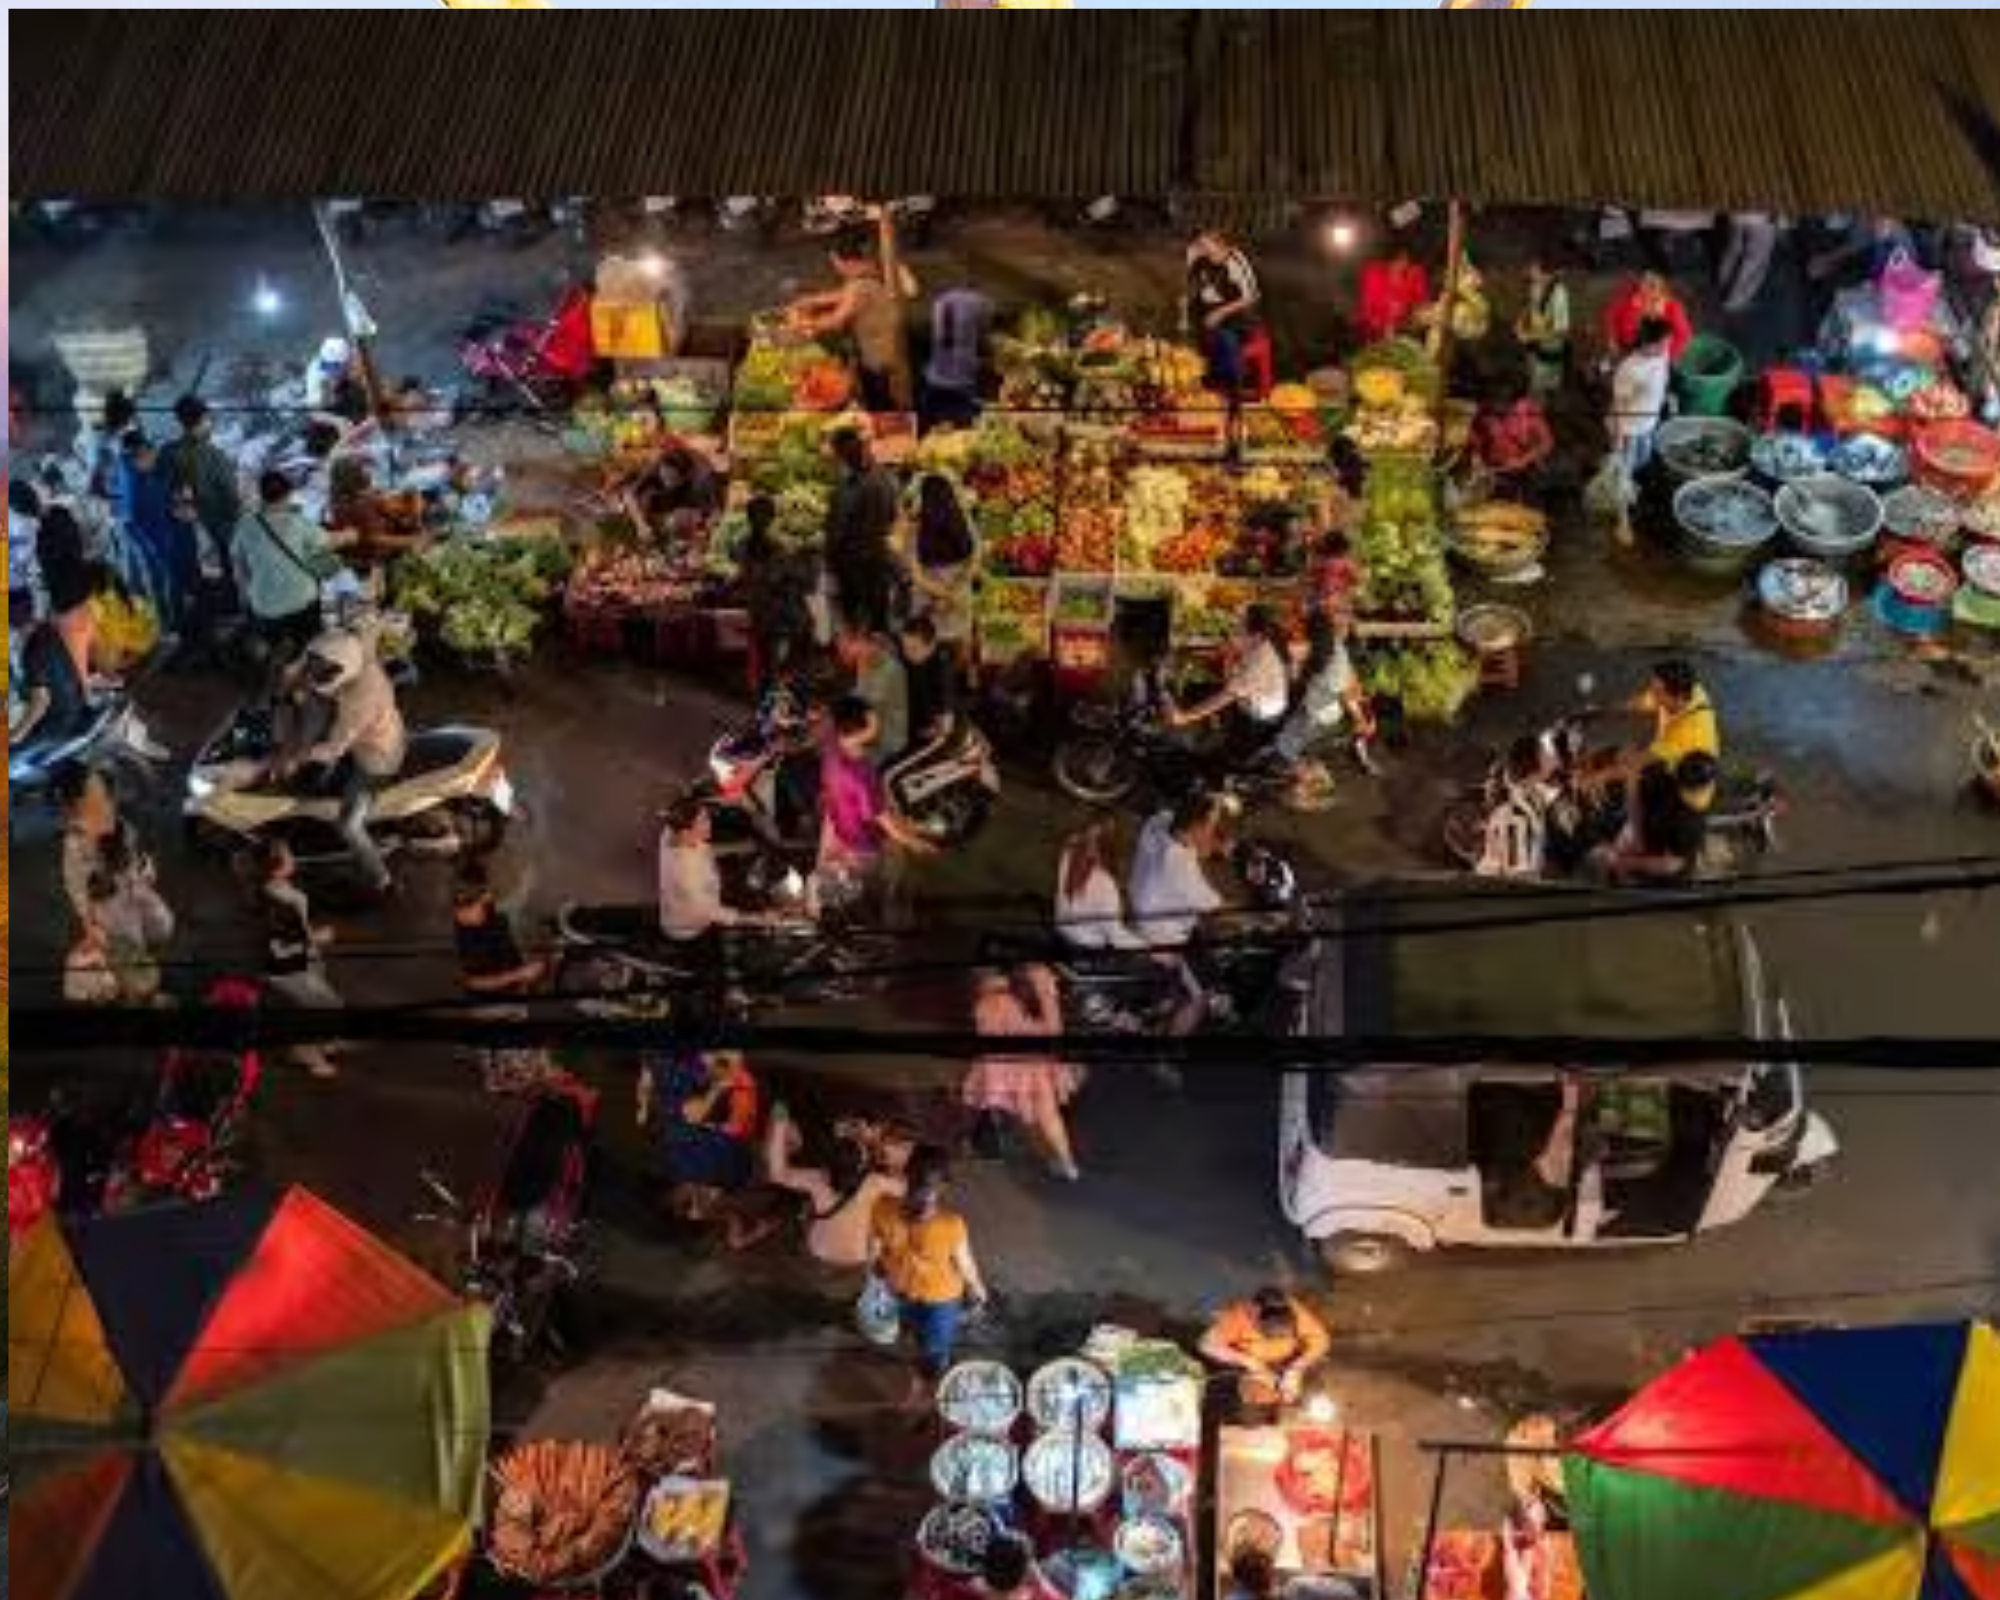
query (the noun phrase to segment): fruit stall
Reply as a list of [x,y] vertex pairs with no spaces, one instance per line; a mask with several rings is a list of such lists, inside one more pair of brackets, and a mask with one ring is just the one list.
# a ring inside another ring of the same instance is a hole
[[1375,1435],[1329,1422],[1291,1421],[1263,1427],[1224,1426],[1219,1433],[1216,1474],[1214,1559],[1218,1594],[1230,1592],[1230,1568],[1239,1555],[1252,1550],[1269,1557],[1284,1583],[1336,1580],[1366,1600],[1385,1598],[1382,1513],[1377,1490],[1380,1475],[1379,1445]]
[[938,1389],[938,1413],[945,1431],[929,1469],[938,1501],[917,1528],[910,1592],[916,1600],[969,1600],[977,1594],[982,1560],[995,1537],[1013,1533],[1028,1540],[1045,1575],[1066,1595],[1192,1597],[1200,1592],[1196,1545],[1201,1463],[1203,1372],[1177,1345],[1101,1327],[1077,1355],[1052,1361],[1024,1381],[997,1361],[967,1361],[946,1374]]
[[537,1439],[518,1441],[492,1459],[486,1517],[475,1555],[454,1578],[448,1592],[457,1600],[513,1600],[556,1592],[599,1594],[615,1583],[620,1593],[647,1593],[646,1579],[697,1583],[717,1600],[735,1600],[747,1566],[731,1481],[719,1471],[715,1412],[711,1405],[661,1389],[648,1394],[614,1442]]

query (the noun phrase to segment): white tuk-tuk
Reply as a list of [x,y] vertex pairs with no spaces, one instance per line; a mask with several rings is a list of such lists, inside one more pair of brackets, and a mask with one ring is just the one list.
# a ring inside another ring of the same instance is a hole
[[1655,914],[1568,920],[1569,914],[1631,901],[1502,886],[1484,890],[1458,883],[1447,892],[1405,884],[1349,893],[1304,959],[1297,1029],[1305,1037],[1749,1038],[1769,1043],[1759,1060],[1620,1069],[1613,1064],[1378,1065],[1360,1069],[1294,1069],[1285,1074],[1278,1181],[1283,1210],[1338,1272],[1374,1272],[1440,1246],[1576,1248],[1674,1242],[1742,1219],[1776,1188],[1807,1185],[1838,1151],[1831,1128],[1805,1105],[1802,1077],[1785,1050],[1791,1024],[1750,930],[1720,910],[1663,907]]

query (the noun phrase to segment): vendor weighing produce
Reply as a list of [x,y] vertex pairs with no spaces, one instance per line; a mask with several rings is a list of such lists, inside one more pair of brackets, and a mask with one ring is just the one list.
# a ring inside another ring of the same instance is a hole
[[1277,1286],[1263,1286],[1250,1297],[1223,1308],[1200,1343],[1201,1353],[1214,1364],[1239,1370],[1238,1393],[1246,1407],[1270,1408],[1299,1399],[1308,1375],[1326,1359],[1330,1349],[1330,1334],[1324,1321],[1299,1298]]

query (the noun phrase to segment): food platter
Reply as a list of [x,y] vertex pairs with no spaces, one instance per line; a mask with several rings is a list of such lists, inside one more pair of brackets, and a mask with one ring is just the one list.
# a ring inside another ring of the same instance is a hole
[[726,1482],[670,1477],[656,1483],[647,1497],[638,1522],[637,1543],[650,1558],[668,1565],[684,1564],[702,1559],[720,1547],[728,1521],[731,1488]]
[[1117,1476],[1112,1450],[1096,1434],[1063,1430],[1043,1434],[1027,1451],[1022,1474],[1032,1497],[1045,1509],[1056,1511],[1093,1511],[1111,1494]]
[[1110,1416],[1112,1401],[1112,1385],[1107,1373],[1091,1363],[1071,1356],[1050,1362],[1035,1373],[1027,1385],[1027,1410],[1037,1427],[1046,1430],[1080,1427],[1089,1432],[1101,1429]]
[[947,1439],[933,1454],[931,1465],[932,1484],[942,1499],[991,1504],[1007,1499],[1014,1491],[1020,1479],[1020,1459],[1017,1450],[1005,1439],[977,1433],[959,1433]]
[[1751,430],[1728,418],[1680,417],[1661,424],[1656,437],[1656,451],[1661,460],[1677,478],[1692,479],[1717,476],[1740,477],[1750,465],[1753,441]]
[[496,1460],[492,1469],[496,1486],[486,1527],[486,1549],[495,1568],[506,1574],[547,1589],[590,1587],[623,1560],[633,1541],[639,1504],[639,1480],[612,1449],[592,1444],[534,1441],[515,1448]]
[[1865,486],[1880,490],[1902,483],[1908,476],[1908,459],[1901,447],[1874,434],[1858,433],[1843,439],[1828,455],[1828,466],[1831,471]]
[[938,1411],[950,1426],[968,1432],[999,1435],[1009,1432],[1020,1415],[1023,1402],[1022,1384],[1013,1371],[1003,1364],[989,1359],[963,1362],[946,1372],[938,1388]]
[[917,1545],[926,1559],[942,1570],[963,1577],[975,1576],[979,1572],[996,1530],[995,1518],[984,1507],[962,1502],[948,1502],[934,1507],[925,1517],[919,1528]]
[[1114,1550],[1125,1569],[1138,1577],[1157,1577],[1180,1571],[1186,1562],[1185,1542],[1177,1526],[1167,1518],[1148,1515],[1128,1519],[1120,1523],[1114,1535]]
[[1285,1541],[1285,1528],[1276,1518],[1261,1510],[1246,1509],[1233,1516],[1228,1523],[1223,1544],[1223,1552],[1226,1562],[1248,1549],[1276,1559]]
[[1937,491],[1920,485],[1906,485],[1887,496],[1883,503],[1883,519],[1886,530],[1896,537],[1938,544],[1950,543],[1966,515],[1955,502]]
[[1532,637],[1532,622],[1526,613],[1514,607],[1496,604],[1479,604],[1467,608],[1458,615],[1454,630],[1461,643],[1479,655],[1496,655],[1518,647]]
[[1288,1451],[1276,1470],[1276,1486],[1286,1502],[1302,1515],[1361,1510],[1371,1503],[1374,1490],[1372,1454],[1365,1436],[1336,1429],[1294,1429],[1290,1435]]
[[1770,494],[1759,487],[1733,478],[1708,478],[1691,480],[1676,491],[1672,508],[1677,523],[1684,532],[1711,544],[1731,550],[1753,549],[1769,542],[1777,532],[1777,519]]
[[1189,1498],[1192,1482],[1190,1471],[1172,1455],[1156,1452],[1135,1454],[1127,1463],[1123,1471],[1124,1502],[1127,1515],[1173,1515],[1183,1507]]

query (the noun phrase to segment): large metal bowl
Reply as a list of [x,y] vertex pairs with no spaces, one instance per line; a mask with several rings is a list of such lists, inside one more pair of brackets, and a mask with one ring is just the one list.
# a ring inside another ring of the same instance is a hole
[[1836,564],[1856,559],[1872,548],[1881,530],[1883,515],[1881,500],[1868,488],[1832,474],[1821,474],[1788,483],[1778,491],[1773,505],[1790,543],[1803,554]]
[[1739,479],[1749,472],[1754,436],[1749,428],[1729,418],[1684,416],[1673,418],[1660,425],[1655,437],[1656,455],[1674,481],[1683,482],[1712,477]]
[[1743,570],[1778,537],[1779,521],[1769,492],[1738,477],[1703,477],[1684,483],[1675,494],[1673,508],[1683,556],[1697,569],[1734,574]]

